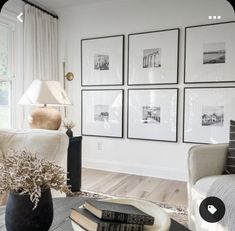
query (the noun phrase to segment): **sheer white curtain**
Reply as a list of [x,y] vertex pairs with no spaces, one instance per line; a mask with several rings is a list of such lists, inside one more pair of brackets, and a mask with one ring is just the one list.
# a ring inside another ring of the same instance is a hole
[[59,80],[58,71],[58,24],[57,19],[53,17],[30,5],[26,4],[25,6],[24,19],[24,91],[34,79],[45,80]]
[[[24,60],[23,83],[23,91],[24,93],[34,79],[45,80],[55,80],[59,81],[58,68],[58,20],[36,8],[27,4],[26,3],[24,10]],[[22,127],[28,127],[28,116],[32,108],[24,106],[23,112]]]

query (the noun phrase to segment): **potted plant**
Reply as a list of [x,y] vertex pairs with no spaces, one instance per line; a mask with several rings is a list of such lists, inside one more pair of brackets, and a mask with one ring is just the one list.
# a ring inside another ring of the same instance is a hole
[[71,193],[66,183],[66,174],[62,168],[54,163],[54,162],[39,158],[37,155],[27,150],[22,151],[12,151],[6,156],[0,159],[0,193],[7,192],[9,191],[9,195],[6,207],[6,213],[5,217],[6,227],[8,231],[40,231],[48,231],[53,221],[53,206],[51,192],[51,188],[64,193]]
[[73,133],[72,128],[76,127],[75,126],[75,123],[74,122],[70,120],[71,121],[67,120],[69,121],[63,121],[63,126],[67,129],[66,133],[70,138],[73,137]]

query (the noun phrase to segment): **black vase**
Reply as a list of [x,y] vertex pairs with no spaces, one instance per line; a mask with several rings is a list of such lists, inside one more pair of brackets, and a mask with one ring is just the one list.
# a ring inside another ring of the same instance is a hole
[[70,129],[69,128],[66,132],[66,133],[68,136],[68,137],[72,138],[73,136],[73,131]]
[[10,192],[6,206],[5,221],[7,231],[48,231],[52,223],[53,219],[53,205],[51,193],[50,189],[43,192],[36,209],[33,210],[34,204],[30,200],[29,195],[20,195],[17,193]]

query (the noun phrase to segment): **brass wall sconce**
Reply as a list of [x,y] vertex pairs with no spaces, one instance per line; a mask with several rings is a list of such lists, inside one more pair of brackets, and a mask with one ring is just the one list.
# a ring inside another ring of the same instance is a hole
[[66,63],[64,61],[63,63],[63,74],[64,78],[68,80],[68,81],[72,81],[74,78],[74,74],[72,72],[68,72],[66,75],[65,68]]
[[[71,81],[74,79],[74,74],[71,72],[66,73],[65,69],[66,63],[67,62],[63,62],[63,75],[64,79],[63,80],[64,84],[64,88],[65,92],[67,91],[66,86],[66,80]],[[64,115],[66,119],[67,116],[67,108],[64,108]]]

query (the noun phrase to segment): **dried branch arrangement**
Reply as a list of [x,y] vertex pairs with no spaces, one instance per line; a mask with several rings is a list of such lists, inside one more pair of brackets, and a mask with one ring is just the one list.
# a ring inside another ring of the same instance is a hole
[[63,168],[57,165],[53,162],[38,158],[36,154],[31,152],[27,150],[21,151],[10,151],[8,155],[0,160],[0,183],[0,194],[7,191],[10,191],[18,193],[22,195],[27,194],[30,196],[30,200],[34,203],[34,209],[36,208],[41,196],[42,192],[49,188],[52,188],[58,191],[66,193],[71,193],[66,183],[66,174],[63,169]]
[[67,129],[71,129],[75,127],[75,123],[72,121],[63,121],[63,126]]

